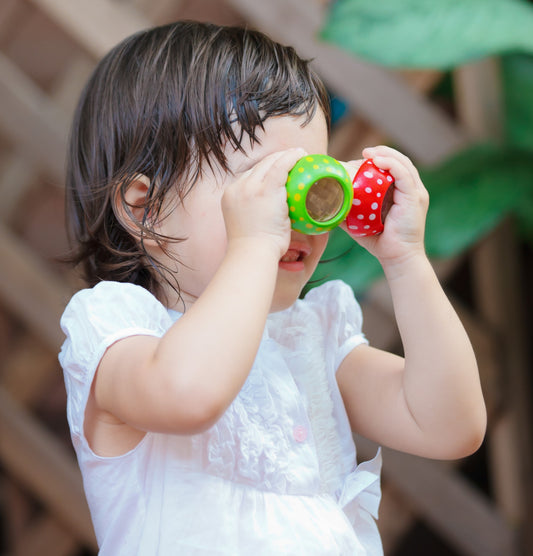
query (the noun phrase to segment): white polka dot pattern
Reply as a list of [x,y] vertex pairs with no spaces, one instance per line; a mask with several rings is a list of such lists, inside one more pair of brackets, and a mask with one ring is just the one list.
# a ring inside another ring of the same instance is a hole
[[389,189],[394,183],[394,179],[390,173],[375,166],[372,160],[366,160],[361,166],[355,176],[353,182],[354,193],[353,206],[346,219],[347,226],[351,235],[362,237],[381,233],[384,228],[384,202],[388,198],[387,193]]

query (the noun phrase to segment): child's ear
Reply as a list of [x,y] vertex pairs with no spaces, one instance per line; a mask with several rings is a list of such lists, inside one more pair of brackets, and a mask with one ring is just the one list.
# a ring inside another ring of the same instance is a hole
[[157,241],[143,230],[147,227],[153,228],[153,223],[145,221],[145,211],[146,197],[149,191],[150,185],[150,181],[144,174],[137,174],[134,179],[120,185],[117,189],[115,200],[115,210],[117,218],[125,229],[137,240],[143,239],[143,243],[148,246],[153,246],[157,245]]

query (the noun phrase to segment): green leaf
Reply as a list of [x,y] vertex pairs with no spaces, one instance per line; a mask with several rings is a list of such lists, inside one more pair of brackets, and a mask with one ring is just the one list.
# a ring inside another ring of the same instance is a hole
[[440,0],[436,2],[425,0],[335,0],[331,7],[321,35],[325,40],[330,41],[360,57],[379,64],[390,66],[447,69],[466,62],[490,55],[511,52],[533,53],[533,6],[521,0]]
[[484,145],[470,148],[437,168],[421,172],[422,178],[430,193],[430,209],[428,215],[426,230],[426,248],[430,256],[446,257],[460,253],[480,239],[508,214],[515,214],[524,232],[528,229],[524,222],[532,215],[533,193],[533,168],[531,152],[505,149],[495,145]]
[[533,149],[533,56],[523,55],[505,56],[502,60],[502,81],[504,90],[507,139],[510,144],[525,148]]

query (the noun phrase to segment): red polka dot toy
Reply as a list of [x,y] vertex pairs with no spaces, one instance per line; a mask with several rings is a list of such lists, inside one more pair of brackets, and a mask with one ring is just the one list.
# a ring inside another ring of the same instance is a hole
[[351,208],[346,218],[347,227],[351,235],[360,237],[379,234],[383,231],[385,218],[392,204],[392,196],[394,179],[390,173],[377,167],[372,160],[365,160],[355,175],[353,182],[353,190],[354,194]]
[[365,160],[357,172],[352,183],[348,173],[342,163],[326,155],[315,154],[302,157],[289,172],[286,184],[289,212],[293,229],[311,235],[325,233],[346,221],[349,232],[356,237],[379,234],[383,229],[383,222],[392,203],[393,178],[389,172],[380,169],[370,160]]

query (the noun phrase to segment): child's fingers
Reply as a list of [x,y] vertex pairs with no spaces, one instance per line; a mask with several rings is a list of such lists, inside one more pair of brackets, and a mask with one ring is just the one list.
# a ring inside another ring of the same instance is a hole
[[372,160],[377,167],[381,169],[386,170],[395,178],[395,187],[402,191],[412,190],[413,187],[416,187],[416,178],[414,178],[408,167],[404,163],[404,162],[391,157],[381,156],[374,156]]
[[305,150],[301,148],[293,148],[272,153],[262,159],[248,171],[250,176],[267,185],[272,184],[272,186],[277,187],[281,184],[285,184],[288,173],[298,160],[306,154]]
[[402,161],[407,165],[412,164],[411,160],[407,156],[393,148],[385,145],[380,145],[372,147],[368,147],[363,150],[363,155],[367,158],[373,158],[376,156],[387,156],[395,158]]
[[418,171],[409,158],[396,150],[386,146],[377,146],[379,147],[368,148],[363,151],[363,155],[368,158],[371,158],[378,167],[388,171],[392,174],[395,179],[397,188],[401,190],[409,190],[413,186],[417,189],[424,189]]

